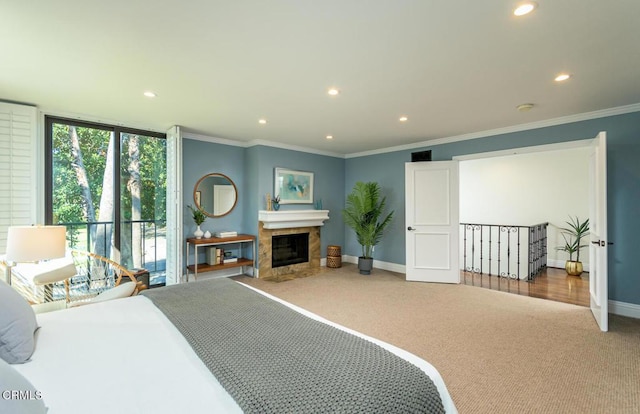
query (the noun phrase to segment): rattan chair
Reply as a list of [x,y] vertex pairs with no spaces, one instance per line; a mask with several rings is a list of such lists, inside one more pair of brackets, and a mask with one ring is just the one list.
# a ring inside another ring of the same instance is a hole
[[13,276],[13,285],[33,304],[46,303],[60,301],[64,301],[67,307],[95,301],[98,295],[126,282],[134,283],[136,287],[132,288],[132,296],[147,288],[143,283],[137,280],[132,272],[111,259],[90,252],[75,250],[71,250],[67,258],[50,263],[39,265],[32,265],[30,272],[17,269]]

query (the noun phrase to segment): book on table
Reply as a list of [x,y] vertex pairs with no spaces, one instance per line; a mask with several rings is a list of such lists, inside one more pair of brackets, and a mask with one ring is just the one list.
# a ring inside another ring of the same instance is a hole
[[237,236],[237,232],[235,231],[218,231],[220,232],[215,232],[215,236],[219,238],[230,237],[235,237]]
[[221,264],[222,262],[224,252],[222,248],[213,247],[209,247],[208,249],[207,247],[206,258],[207,258],[206,262],[210,265],[212,265]]

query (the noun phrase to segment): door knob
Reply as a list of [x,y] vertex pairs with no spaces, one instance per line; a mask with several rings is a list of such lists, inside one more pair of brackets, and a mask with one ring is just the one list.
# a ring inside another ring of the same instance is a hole
[[411,227],[410,225],[408,228],[407,226],[407,230],[410,231],[415,231],[416,229]]
[[605,241],[601,240],[596,240],[598,241],[593,241],[590,243],[598,245],[602,247],[606,246],[607,243]]

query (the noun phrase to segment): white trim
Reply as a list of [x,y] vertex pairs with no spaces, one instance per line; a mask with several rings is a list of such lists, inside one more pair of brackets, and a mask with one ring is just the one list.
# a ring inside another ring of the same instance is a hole
[[594,138],[590,138],[588,139],[541,145],[517,148],[487,152],[455,156],[452,157],[453,160],[463,161],[480,159],[515,155],[554,151],[564,150],[589,147]]
[[318,149],[276,142],[271,141],[259,140],[250,140],[246,146],[249,147],[260,145],[284,149],[301,152],[305,152],[313,154],[322,155],[338,158],[346,158],[345,154],[341,154],[327,151],[323,151]]
[[415,143],[356,153],[346,154],[344,158],[353,158],[386,153],[418,148],[428,147],[455,142],[481,138],[547,127],[571,123],[624,114],[640,111],[640,103],[629,105],[567,116],[538,121],[530,123],[476,132],[454,136],[424,141]]
[[263,223],[264,229],[281,229],[288,228],[309,227],[324,226],[324,221],[329,219],[329,210],[300,210],[272,211],[260,210],[258,220]]
[[[373,263],[373,267],[379,269],[405,274],[405,265],[395,263],[379,261],[374,259]],[[343,255],[342,258],[344,262],[349,263],[358,264],[358,257],[354,256],[347,255]]]
[[264,146],[314,154],[340,158],[344,159],[346,157],[342,154],[300,146],[276,142],[257,139],[258,140],[242,141],[215,137],[189,132],[188,131],[183,133],[185,139],[190,139],[213,143],[247,148],[260,145]]
[[640,305],[636,304],[629,303],[610,300],[608,302],[609,309],[609,313],[632,318],[640,319]]
[[227,145],[239,147],[247,147],[247,143],[245,142],[234,140],[215,137],[199,134],[194,133],[186,131],[183,131],[183,139],[197,140],[212,143]]

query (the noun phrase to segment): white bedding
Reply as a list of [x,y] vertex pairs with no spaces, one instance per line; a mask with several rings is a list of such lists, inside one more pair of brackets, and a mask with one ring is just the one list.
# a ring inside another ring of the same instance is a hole
[[[36,348],[31,362],[13,366],[20,372],[41,392],[50,414],[97,413],[167,413],[186,412],[241,413],[240,409],[200,360],[183,337],[165,316],[145,296],[138,296],[37,315],[40,328],[37,333]],[[427,373],[438,388],[447,413],[458,413],[443,381],[434,367],[416,356],[398,348],[341,326],[256,289],[260,293],[310,317],[374,342],[416,365]]]

